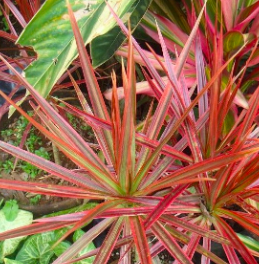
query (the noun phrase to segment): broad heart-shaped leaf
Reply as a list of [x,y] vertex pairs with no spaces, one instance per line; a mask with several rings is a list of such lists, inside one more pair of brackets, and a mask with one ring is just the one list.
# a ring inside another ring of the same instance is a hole
[[[97,37],[91,42],[91,55],[93,63],[93,67],[97,67],[109,59],[122,44],[126,39],[125,35],[121,31],[120,26],[116,26],[105,34]],[[130,17],[129,17],[131,24],[131,30],[133,31],[137,26],[140,21],[146,12],[152,1],[153,0],[141,0],[134,3],[132,7],[129,11]]]
[[[9,230],[19,227],[31,224],[33,219],[33,217],[32,213],[23,210],[19,210],[16,217],[13,221],[8,221],[5,216],[3,210],[0,210],[0,233]],[[15,251],[19,244],[25,237],[20,237],[16,238],[8,239],[0,242],[0,263],[2,263],[4,257],[9,255],[13,253]]]
[[16,260],[23,262],[21,263],[32,264],[49,264],[49,263],[51,259],[54,255],[54,250],[52,249],[52,245],[68,230],[67,228],[63,228],[63,229],[47,232],[33,235],[29,237],[25,242],[20,250],[16,256]]
[[[77,48],[72,29],[65,0],[47,0],[36,15],[30,22],[22,33],[17,42],[23,46],[31,46],[37,54],[37,60],[32,63],[26,68],[25,73],[26,78],[31,85],[35,87],[43,97],[47,96],[55,83],[76,57],[78,55]],[[94,38],[111,30],[117,24],[111,13],[104,0],[97,0],[93,1],[83,0],[68,0],[72,7],[83,38],[86,44],[93,40]],[[128,12],[136,0],[110,0],[109,3],[118,16],[123,19],[124,15]]]

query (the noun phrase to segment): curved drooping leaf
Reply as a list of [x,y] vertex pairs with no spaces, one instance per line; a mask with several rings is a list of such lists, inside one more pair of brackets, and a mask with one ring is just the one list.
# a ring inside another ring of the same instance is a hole
[[[91,43],[91,55],[94,67],[97,67],[109,59],[122,44],[126,39],[125,35],[121,31],[120,26],[115,26],[115,27],[105,34],[104,34],[93,39]],[[140,0],[142,1],[137,1],[133,4],[128,13],[129,15],[129,19],[131,23],[131,30],[133,31],[137,26],[140,21],[146,12],[152,1],[153,0]]]
[[[46,97],[49,93],[53,86],[75,58],[78,55],[77,48],[72,29],[65,0],[47,0],[36,15],[30,22],[22,33],[17,42],[23,46],[31,46],[37,54],[37,60],[32,63],[26,68],[25,73],[26,78],[30,84],[34,86],[36,90],[38,90],[42,96]],[[72,7],[85,43],[86,44],[93,40],[94,38],[106,33],[116,25],[116,21],[111,14],[104,0],[86,1],[88,0],[68,0]],[[109,3],[119,17],[125,21],[125,15],[137,0],[110,0]]]

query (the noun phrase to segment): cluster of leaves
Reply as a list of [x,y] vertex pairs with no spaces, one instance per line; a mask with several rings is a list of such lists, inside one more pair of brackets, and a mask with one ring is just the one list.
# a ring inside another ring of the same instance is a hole
[[[16,181],[0,179],[1,188],[20,190],[40,194],[74,198],[100,200],[99,204],[93,208],[79,212],[35,220],[32,225],[0,233],[1,240],[73,226],[61,237],[60,241],[95,218],[104,219],[84,234],[55,260],[54,264],[71,263],[95,256],[93,263],[107,263],[112,252],[119,247],[121,263],[131,263],[133,253],[137,253],[140,263],[152,263],[152,259],[165,249],[175,259],[174,263],[192,263],[195,251],[201,255],[200,263],[227,263],[211,251],[212,242],[221,244],[229,263],[257,263],[258,252],[247,243],[243,236],[236,233],[235,224],[258,236],[258,198],[259,130],[258,126],[259,90],[250,93],[248,88],[257,81],[255,65],[258,61],[257,48],[257,32],[253,31],[259,20],[255,15],[259,7],[258,1],[250,1],[247,5],[242,1],[233,1],[236,5],[231,7],[224,1],[208,1],[198,1],[194,7],[191,1],[183,1],[188,20],[179,20],[180,25],[157,16],[157,36],[164,55],[160,57],[154,52],[148,53],[142,49],[111,7],[111,12],[122,31],[128,37],[127,54],[127,66],[122,65],[123,90],[125,101],[122,116],[117,91],[116,76],[112,73],[111,110],[107,108],[88,55],[73,12],[68,3],[69,16],[75,37],[81,66],[91,102],[86,100],[72,76],[68,72],[81,104],[81,110],[65,102],[53,108],[26,79],[22,76],[1,56],[2,61],[14,72],[19,83],[25,87],[33,98],[32,106],[41,122],[33,119],[1,92],[2,96],[11,104],[78,166],[79,170],[70,170],[0,140],[0,149],[31,163],[55,176],[70,182],[72,186],[49,185],[41,183]],[[143,73],[146,79],[145,93],[154,95],[156,103],[152,104],[142,126],[136,126],[136,113],[137,109],[136,94],[138,89],[135,74],[135,62],[144,64]],[[85,141],[56,110],[68,112],[82,119],[94,132],[98,145],[94,145]],[[108,234],[100,247],[78,257],[78,253],[104,230],[108,230]],[[169,32],[177,32],[179,36],[172,40],[163,32],[163,22]],[[184,25],[189,25],[189,36],[184,35]],[[161,77],[156,68],[162,69],[166,77]],[[173,40],[178,46],[171,45]],[[124,46],[120,53],[126,51]],[[186,14],[179,12],[180,17]]]

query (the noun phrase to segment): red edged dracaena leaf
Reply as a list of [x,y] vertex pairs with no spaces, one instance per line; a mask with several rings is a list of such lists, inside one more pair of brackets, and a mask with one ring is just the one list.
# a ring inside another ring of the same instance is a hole
[[37,233],[41,233],[53,230],[59,229],[65,227],[71,226],[73,223],[73,221],[69,221],[65,222],[61,222],[45,223],[37,223],[26,226],[24,226],[6,231],[0,233],[0,241],[21,236],[25,236],[32,235]]
[[87,222],[91,221],[95,218],[98,218],[101,213],[104,212],[109,209],[112,208],[116,207],[117,205],[121,203],[121,201],[119,200],[110,200],[99,204],[93,208],[87,211],[87,213],[82,216],[81,219],[77,220],[73,227],[64,234],[56,243],[57,244],[67,237],[69,235],[78,229],[83,227]]
[[[97,126],[92,127],[93,130],[97,140],[108,164],[112,164],[112,159],[111,161],[110,153],[107,147],[106,141],[103,133],[103,129]],[[69,76],[73,84],[77,94],[82,107],[85,112],[93,115],[92,111],[87,101],[79,87],[72,76],[68,71]]]
[[169,54],[163,37],[159,27],[157,26],[158,34],[163,53],[166,68],[165,72],[167,73],[168,78],[171,83],[172,87],[172,92],[174,100],[176,100],[177,104],[175,104],[172,99],[172,108],[176,105],[178,106],[177,111],[178,113],[182,113],[184,108],[184,105],[188,106],[190,101],[189,92],[185,83],[181,81],[182,85],[178,82],[175,72],[175,68],[172,64],[171,59]]
[[[91,183],[89,180],[89,185],[87,189],[84,185],[84,188],[71,187],[67,186],[54,185],[41,183],[31,182],[26,182],[14,180],[0,179],[0,188],[3,189],[15,190],[40,194],[47,195],[62,197],[81,199],[103,199],[107,197],[107,193],[104,193],[98,190],[98,188],[94,187],[91,188]],[[78,175],[74,173],[74,176],[77,177]],[[73,175],[72,171],[71,174]]]
[[[148,127],[146,134],[147,138],[151,139],[151,140],[155,139],[156,140],[163,125],[166,117],[167,116],[169,107],[171,103],[172,95],[171,85],[172,84],[168,83],[159,102],[151,121]],[[138,161],[136,167],[136,173],[140,169],[145,162],[149,155],[150,151],[149,149],[143,148],[142,149],[139,155]],[[133,188],[137,189],[139,184],[142,179],[135,178],[134,180],[134,184]]]
[[[243,214],[247,215],[245,217],[249,218],[251,214],[253,217],[254,218],[259,218],[259,211],[253,204],[253,200],[251,199],[244,200],[241,196],[237,196],[235,200],[235,203],[239,206],[245,211],[248,212]],[[256,223],[254,221],[254,220],[250,222]],[[237,214],[239,213],[235,211],[236,215]]]
[[[32,153],[26,151],[7,143],[6,142],[0,141],[0,149],[4,150],[4,151],[30,163],[56,176],[60,177],[60,178],[78,185],[86,188],[87,189],[92,187],[93,189],[97,188],[98,190],[98,186],[94,183],[92,184],[91,180],[81,174],[81,175],[76,173],[50,161],[43,158]],[[102,189],[103,188],[99,186],[99,188],[101,188]]]
[[233,230],[224,220],[219,217],[214,215],[212,219],[213,219],[213,224],[218,233],[225,237],[231,242],[231,246],[223,245],[224,250],[229,261],[229,263],[240,263],[240,261],[234,249],[236,249],[247,263],[256,264],[257,262],[251,254],[248,249],[239,238]]
[[[211,251],[211,240],[208,238],[203,237],[202,242],[202,244],[203,248],[204,248],[209,251]],[[211,262],[209,258],[207,257],[209,256],[202,255],[201,258],[201,263],[206,264],[210,264]]]
[[[103,178],[102,181],[106,178],[107,185],[111,189],[119,191],[119,186],[113,181],[112,176],[109,171],[105,165],[96,154],[83,139],[69,124],[65,119],[61,117],[37,91],[3,58],[0,54],[0,59],[2,59],[10,69],[17,77],[29,91],[48,118],[61,130],[66,132],[73,144],[76,148],[76,150],[71,148],[71,154],[73,154],[75,159],[80,159],[88,168],[90,172],[95,176]],[[0,90],[0,93],[4,98],[7,101],[11,104],[27,119],[46,136],[59,148],[69,153],[70,146],[65,142],[60,139],[56,136],[51,133],[38,123],[21,109],[20,107],[16,105]],[[112,187],[110,185],[114,186]]]
[[[84,42],[82,37],[74,15],[71,7],[68,0],[67,1],[68,11],[70,18],[71,24],[74,34],[77,45],[80,61],[88,91],[89,96],[91,101],[91,105],[93,109],[94,114],[100,118],[105,120],[110,121],[110,117],[107,110],[101,91],[94,73],[94,71],[90,61],[90,59],[85,48]],[[112,140],[111,131],[103,130],[104,141],[105,141],[110,155],[110,159],[114,165],[114,157]]]
[[[104,219],[104,220],[100,222],[93,227],[89,230],[72,245],[62,254],[52,263],[55,264],[72,263],[68,261],[72,259],[79,254],[77,253],[81,250],[86,247],[86,245],[93,241],[96,237],[111,225],[114,221],[114,219]],[[84,259],[84,258],[85,257],[81,258]],[[71,262],[74,263],[74,262],[75,261]]]
[[239,194],[244,194],[245,196],[245,192],[249,191],[250,187],[255,186],[258,184],[258,166],[259,158],[257,154],[255,154],[249,158],[245,158],[236,166],[231,174],[231,177],[228,183],[223,191],[222,192],[221,201],[225,199],[225,197],[223,198],[222,196],[227,196],[228,194],[232,195],[234,194],[238,195]]
[[212,231],[206,229],[201,225],[190,223],[192,222],[187,219],[186,220],[183,218],[179,218],[173,215],[163,215],[159,220],[164,223],[177,228],[181,228],[189,232],[194,233],[202,237],[208,237],[212,240],[218,243],[229,245],[230,244],[229,240],[222,236]]
[[168,187],[172,187],[175,181],[186,179],[186,183],[188,183],[188,179],[203,173],[220,168],[221,167],[228,165],[243,159],[259,151],[259,147],[256,143],[254,146],[249,149],[234,153],[226,154],[213,158],[209,159],[190,165],[175,172],[165,178],[159,180],[154,182],[144,189],[139,192],[143,193],[151,193],[154,191],[162,189]]
[[[15,4],[8,0],[4,0],[4,4],[10,9],[12,13],[16,18],[22,27],[25,28],[27,24],[27,22],[26,22],[24,17],[16,6]],[[29,3],[25,3],[23,4],[27,6],[28,7],[29,7],[31,6],[27,4]],[[31,9],[29,8],[28,8],[27,12]]]
[[83,110],[87,113],[89,114],[93,114],[91,109],[83,93],[76,82],[72,75],[71,75],[69,71],[67,71],[67,72],[72,83],[76,92],[81,105]]
[[[173,184],[172,182],[170,186],[178,185],[182,185],[187,183],[189,184],[196,183],[200,183],[202,181],[215,181],[215,179],[206,177],[207,178],[197,177],[192,177],[188,178],[184,177],[183,179],[176,179],[176,182],[175,180]],[[148,187],[146,189],[146,187],[142,189],[141,189],[138,191],[137,192],[138,195],[147,195],[151,193],[152,192],[148,192]],[[155,191],[160,191],[158,190],[164,191],[162,190],[169,187],[169,185],[168,184],[165,188],[161,187],[156,189],[154,187]],[[153,184],[147,184],[147,186],[151,186],[153,187]],[[153,182],[159,183],[158,179]]]
[[158,203],[156,207],[154,207],[153,211],[148,215],[146,220],[145,223],[145,227],[146,229],[151,228],[149,227],[153,225],[166,210],[170,205],[170,204],[174,202],[174,200],[178,198],[178,196],[182,194],[183,191],[187,188],[188,188],[188,185],[184,185],[182,186],[177,186],[173,191],[172,189],[171,193],[164,197],[164,199]]
[[259,102],[259,89],[256,89],[249,101],[249,107],[247,111],[246,115],[242,123],[241,123],[239,132],[236,139],[242,141],[245,135],[247,135],[247,132],[250,130],[253,123],[257,114],[258,114]]
[[209,203],[211,208],[214,208],[215,204],[219,201],[218,200],[224,191],[227,185],[231,175],[231,173],[233,169],[236,164],[231,164],[230,166],[221,168],[214,176],[217,180],[213,183],[211,184],[210,189],[210,194],[208,197],[210,201]]
[[208,0],[204,0],[204,4],[196,21],[189,36],[187,41],[184,46],[182,51],[181,52],[176,64],[176,76],[178,79],[181,73],[185,62],[188,56],[193,40],[195,37],[197,33],[202,16],[206,7],[207,1]]
[[163,173],[168,173],[168,170],[172,165],[175,160],[171,157],[165,157],[158,162],[155,168],[152,168],[152,171],[145,176],[139,186],[138,190],[140,190],[144,189],[151,184],[160,178]]
[[[234,183],[232,189],[231,191],[235,193],[240,193],[244,198],[245,196],[249,197],[249,192],[253,190],[252,189],[251,187],[258,186],[258,179],[259,177],[258,166],[255,166],[254,168],[254,172],[252,171],[248,171],[246,175],[245,171],[239,179],[239,181],[236,181],[234,186]],[[258,163],[258,159],[254,159],[254,161]],[[254,187],[254,191],[255,193],[255,189]],[[247,178],[243,177],[246,176]],[[245,194],[248,193],[248,195]],[[230,184],[232,183],[231,181]],[[227,192],[226,193],[227,195]]]
[[123,217],[116,219],[113,224],[109,230],[108,234],[106,236],[105,240],[104,240],[100,249],[93,263],[95,264],[104,263],[108,263],[109,258],[110,259],[112,251],[114,248],[118,239],[120,234],[123,227]]
[[182,249],[179,245],[175,239],[166,229],[161,223],[157,221],[157,222],[154,223],[151,228],[152,231],[159,240],[171,255],[172,256],[181,263],[190,264],[194,263],[191,260]]
[[[75,258],[71,261],[67,261],[61,263],[63,264],[71,264],[84,259],[97,255],[100,250],[100,247],[98,248],[80,256],[80,257]],[[132,236],[129,235],[123,238],[119,238],[115,244],[114,249],[122,248],[124,246],[129,246],[127,245],[132,244],[132,240],[133,240]],[[148,236],[151,236],[151,233],[149,232]],[[127,263],[131,264],[131,262],[126,262]],[[111,220],[114,222],[114,219]],[[85,235],[87,235],[88,231]],[[121,262],[121,263],[125,263],[125,262]]]
[[[141,25],[147,33],[150,36],[158,42],[158,38],[157,34],[153,28],[155,28],[155,22],[159,27],[164,35],[167,35],[167,38],[165,40],[167,45],[169,49],[172,53],[180,53],[182,49],[188,38],[188,35],[173,22],[169,20],[165,17],[161,15],[159,15],[155,13],[147,12],[144,17],[142,22]],[[192,46],[191,51],[193,51],[193,47]]]
[[[202,55],[201,41],[198,35],[197,36],[195,42],[195,56],[196,72],[197,84],[197,88],[198,94],[206,84],[205,66],[203,54]],[[205,92],[198,102],[198,105],[199,117],[203,116],[208,108],[208,94],[209,93]],[[206,126],[202,126],[201,130],[200,131],[200,136],[202,145],[205,146],[206,144],[206,135],[207,131],[206,130]]]
[[[131,229],[129,219],[129,217],[125,217],[124,220],[124,224],[121,236],[122,239],[126,239],[129,238],[132,240],[131,241],[129,244],[125,244],[121,246],[120,251],[120,260],[119,260],[121,264],[131,264],[132,262],[132,250],[130,250],[133,243],[133,240],[131,234]],[[121,240],[120,238],[116,244],[116,246],[117,246],[120,240]]]
[[41,1],[39,0],[30,1],[25,3],[22,2],[24,1],[20,1],[18,0],[17,3],[18,9],[19,9],[21,14],[28,23],[37,12],[40,9],[41,5]]
[[[183,250],[190,259],[193,259],[193,257],[196,251],[198,244],[199,246],[200,236],[194,235],[192,235],[191,239],[188,245],[185,245],[183,248]],[[180,264],[179,261],[177,261],[173,264]],[[205,248],[209,251],[210,248]],[[204,243],[203,246],[204,248]],[[203,263],[202,261],[201,263]]]
[[[211,249],[210,244],[211,246],[211,240],[209,237],[202,235],[198,235],[194,232],[195,233],[191,233],[191,238],[188,244],[183,247],[184,252],[192,259],[196,251],[198,246],[202,239],[202,245],[205,250],[210,251]],[[197,220],[197,227],[198,225],[200,229],[201,227],[204,235],[204,232],[208,231],[209,228],[205,219],[204,218]],[[205,257],[208,258],[204,260],[205,255],[202,255],[201,258],[201,263],[210,263],[208,256]],[[178,262],[174,263],[177,264],[181,264]]]
[[[176,240],[185,245],[187,245],[189,244],[191,240],[190,236],[174,228],[169,225],[164,225],[168,228],[165,230],[169,231],[170,235],[174,237]],[[218,264],[228,264],[225,262],[220,258],[214,254],[209,250],[208,250],[201,245],[198,244],[195,250],[203,256],[205,256],[209,258],[214,262]],[[178,261],[180,261],[179,259]],[[180,263],[182,263],[181,261]]]
[[130,217],[130,224],[132,233],[136,247],[139,258],[141,263],[146,264],[151,264],[152,262],[150,251],[146,235],[144,224],[142,219],[138,216],[134,217]]
[[[239,194],[242,199],[246,199],[250,198],[252,202],[257,202],[259,199],[259,192],[258,179],[257,182],[256,182],[243,193],[241,193]],[[258,218],[259,220],[259,217]]]
[[[106,209],[108,210],[99,213],[98,217],[94,217],[96,218],[111,218],[127,216],[132,216],[145,215],[150,214],[153,210],[154,207],[149,206],[147,207],[123,208],[124,207]],[[53,217],[43,218],[35,220],[35,221],[43,223],[44,222],[59,222],[71,220],[76,221],[80,221],[91,213],[88,209],[82,212],[73,213],[69,214],[69,220],[66,215],[55,216]],[[164,211],[165,216],[166,215],[171,215],[176,211],[184,214],[189,212],[194,213],[200,213],[200,209],[199,206],[195,207],[191,204],[181,205],[183,204],[181,204],[177,206],[171,206]],[[118,202],[123,203],[123,199]],[[113,206],[117,203],[114,202],[112,206]]]
[[119,158],[120,152],[119,152],[121,137],[120,139],[121,131],[121,125],[120,110],[118,97],[117,92],[116,76],[114,70],[112,73],[112,82],[113,86],[112,90],[111,109],[111,123],[113,142],[113,147],[115,159],[115,170],[118,175],[119,172]]
[[[257,225],[259,224],[258,212],[254,213],[255,210],[251,210],[247,213],[239,211],[235,211],[235,213],[238,217],[239,216],[244,219],[248,219],[249,222],[254,224]],[[225,215],[218,213],[219,216],[223,216],[224,217]],[[247,209],[246,207],[245,210]]]
[[249,220],[249,214],[247,214],[247,216],[239,214],[233,211],[221,208],[217,208],[216,211],[217,214],[220,214],[221,217],[225,217],[233,220],[246,229],[253,233],[257,235],[259,235],[258,225]]
[[[216,146],[219,138],[219,127],[218,123],[219,105],[220,94],[221,84],[222,80],[220,75],[212,85],[210,91],[210,109],[209,114],[210,116],[209,121],[209,125],[208,142],[209,146],[208,146],[210,153],[211,157],[214,157],[215,155]],[[223,58],[223,39],[222,24],[220,24],[220,32],[216,37],[216,34],[214,34],[213,39],[213,46],[216,47],[216,48],[213,53],[212,71],[212,75],[216,73],[222,64]],[[216,17],[216,21],[217,21],[217,17]],[[218,16],[217,14],[215,15]]]
[[120,139],[120,144],[118,164],[118,176],[120,183],[121,187],[125,193],[129,193],[134,176],[135,164],[135,150],[136,152],[135,143],[135,139],[136,105],[136,86],[135,67],[133,57],[133,47],[131,41],[131,35],[129,38],[129,54],[127,68],[127,77],[123,66],[122,70],[123,84],[125,91],[125,103],[122,123]]
[[111,122],[101,119],[95,116],[68,103],[62,100],[58,99],[63,105],[64,106],[58,105],[57,104],[57,108],[69,113],[79,118],[92,128],[96,130],[100,127],[104,129],[112,130],[111,126]]
[[[221,184],[218,185],[222,187],[220,193],[221,199],[220,197],[221,202],[226,199],[227,199],[228,194],[230,196],[237,195],[242,193],[244,194],[252,184],[256,184],[256,182],[258,178],[258,163],[259,159],[257,154],[255,154],[250,157],[244,157],[244,159],[236,166],[233,165],[232,171],[228,169],[228,177],[227,175],[223,176],[227,179],[225,179],[225,184],[219,183]],[[219,184],[215,183],[215,187]],[[219,201],[216,202],[219,203]],[[220,182],[220,177],[219,180]]]
[[12,42],[16,42],[18,38],[18,36],[11,33],[10,33],[0,30],[0,37],[1,37],[8,40]]

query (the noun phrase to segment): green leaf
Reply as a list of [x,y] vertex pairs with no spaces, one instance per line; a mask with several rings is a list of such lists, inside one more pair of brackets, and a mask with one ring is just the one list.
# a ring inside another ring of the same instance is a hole
[[7,221],[14,221],[14,220],[17,216],[18,215],[19,207],[16,200],[10,200],[6,202],[2,210],[4,214]]
[[24,264],[22,262],[10,259],[6,258],[4,258],[4,263],[7,264]]
[[[94,67],[97,67],[109,59],[122,44],[126,39],[125,35],[121,31],[120,26],[116,26],[105,34],[98,37],[94,39],[91,43],[91,54]],[[146,12],[152,1],[150,0],[144,0],[140,1],[136,1],[128,13],[130,14],[131,30],[132,28],[133,32]],[[103,52],[105,49],[105,53]]]
[[58,230],[34,235],[28,238],[21,249],[18,253],[16,257],[16,260],[20,261],[25,264],[49,264],[50,261],[53,257],[55,252],[54,251],[51,247],[68,229],[67,228],[63,228],[63,229]]
[[[12,221],[7,220],[3,210],[0,210],[0,233],[9,230],[19,227],[31,224],[33,219],[33,217],[32,213],[26,211],[20,210],[18,210],[18,212],[14,220]],[[19,237],[17,238],[7,239],[3,241],[0,242],[0,261],[3,261],[3,258],[11,254],[15,251],[19,244],[25,237]]]
[[[77,56],[77,49],[67,10],[66,1],[62,0],[47,0],[22,33],[17,42],[23,46],[31,46],[37,54],[37,60],[30,64],[25,70],[25,74],[27,81],[37,89],[42,96],[46,97],[59,78]],[[72,7],[85,43],[86,45],[96,37],[107,32],[113,28],[116,23],[107,6],[104,0],[89,1],[77,0],[68,0]],[[128,11],[136,0],[125,0],[119,1],[113,0],[108,2],[121,19]]]
[[[87,253],[92,250],[96,249],[93,243],[94,242],[89,242],[86,247],[78,253],[77,257],[79,257]],[[83,230],[79,229],[77,230],[76,230],[73,236],[73,241],[75,242],[86,233]],[[94,261],[95,257],[89,257],[89,258],[76,262],[76,264],[92,264]]]
[[244,45],[244,38],[242,34],[240,32],[232,31],[233,32],[228,32],[224,37],[223,48],[224,46],[224,54],[228,54],[229,52],[236,51],[236,50]]
[[59,256],[68,249],[71,245],[72,244],[68,241],[63,241],[59,243],[53,250],[55,254],[58,257]]
[[54,232],[46,232],[48,233],[39,234],[31,236],[24,244],[22,248],[18,253],[16,257],[16,260],[23,262],[21,263],[32,264],[48,264],[51,258],[53,257],[54,253],[51,249],[50,242],[54,241]]
[[224,120],[222,131],[222,134],[225,136],[229,133],[235,123],[235,119],[233,114],[234,113],[229,111]]

